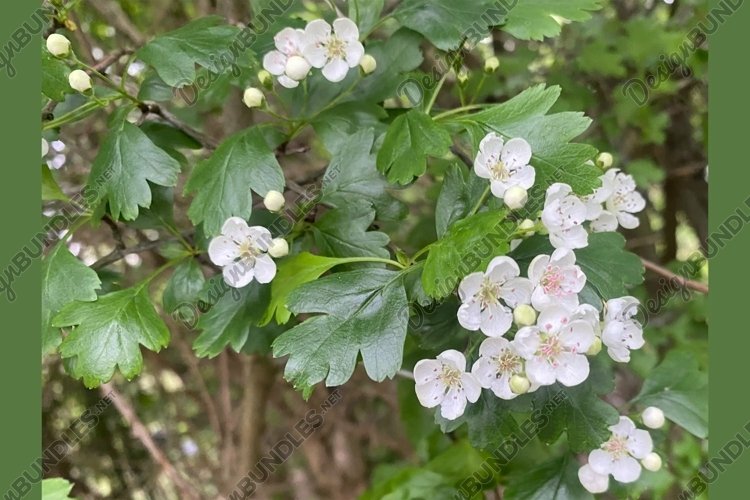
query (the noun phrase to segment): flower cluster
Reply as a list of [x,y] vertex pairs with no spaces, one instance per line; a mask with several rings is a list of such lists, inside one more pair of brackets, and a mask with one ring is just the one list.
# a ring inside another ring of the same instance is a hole
[[[354,68],[362,62],[365,50],[359,39],[359,30],[356,24],[348,18],[341,17],[335,20],[332,25],[321,19],[312,20],[304,29],[283,28],[274,38],[276,49],[266,54],[263,59],[263,68],[272,75],[276,76],[279,83],[286,88],[296,88],[300,81],[304,80],[313,68],[321,69],[324,77],[331,82],[340,82],[345,78],[350,68]],[[368,66],[374,68],[373,61],[368,57]]]

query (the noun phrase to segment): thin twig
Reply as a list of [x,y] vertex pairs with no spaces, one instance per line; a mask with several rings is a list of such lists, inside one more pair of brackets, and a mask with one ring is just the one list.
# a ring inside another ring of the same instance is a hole
[[645,268],[651,271],[670,279],[676,279],[682,286],[699,292],[705,294],[709,294],[709,288],[706,284],[684,278],[661,266],[644,258],[640,258]]

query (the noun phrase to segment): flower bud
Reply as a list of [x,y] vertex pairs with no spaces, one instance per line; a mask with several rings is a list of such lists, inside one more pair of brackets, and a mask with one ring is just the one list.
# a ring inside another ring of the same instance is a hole
[[600,337],[595,335],[594,340],[589,348],[586,353],[586,355],[593,356],[597,355],[601,350],[602,348],[602,342]]
[[243,96],[243,101],[245,105],[249,108],[253,108],[261,106],[264,99],[264,94],[258,89],[253,87],[249,87],[244,91]]
[[534,324],[536,320],[536,312],[530,305],[526,304],[520,304],[514,309],[513,314],[514,321],[519,327],[530,326]]
[[493,73],[494,72],[498,69],[500,64],[499,60],[496,56],[492,56],[485,60],[484,66],[484,70],[489,73]]
[[282,193],[274,190],[270,190],[266,195],[263,201],[264,205],[269,211],[274,212],[278,212],[283,209],[285,203],[285,199]]
[[518,227],[519,232],[523,232],[525,236],[530,236],[534,234],[536,226],[535,222],[527,218],[520,223]]
[[43,137],[41,140],[41,147],[42,157],[46,156],[48,154],[49,150],[49,144]]
[[47,38],[46,43],[47,50],[53,55],[59,57],[63,57],[67,56],[70,52],[71,43],[65,36],[55,33],[53,33]]
[[299,56],[293,56],[288,58],[285,69],[285,74],[290,78],[297,81],[301,81],[306,77],[312,67],[307,60]]
[[644,410],[641,416],[644,425],[652,429],[656,429],[660,428],[664,425],[665,421],[665,417],[663,411],[657,407],[651,406]]
[[513,186],[505,191],[503,199],[506,205],[512,210],[519,209],[523,207],[526,203],[528,199],[528,194],[526,190],[518,186]]
[[84,71],[79,69],[75,69],[70,73],[68,78],[70,86],[75,90],[82,93],[90,90],[92,86],[92,82],[90,76]]
[[610,153],[606,152],[602,152],[597,156],[596,160],[596,164],[600,169],[605,170],[609,168],[613,165],[613,157]]
[[469,79],[469,74],[466,68],[462,67],[458,72],[457,74],[457,78],[459,85],[463,87],[464,86],[468,83]]
[[661,469],[662,464],[662,460],[660,456],[656,453],[653,452],[648,454],[645,458],[641,460],[641,463],[645,469],[655,472]]
[[373,56],[369,54],[365,54],[361,59],[359,64],[361,68],[365,75],[369,75],[375,71],[377,67],[377,61]]
[[289,248],[288,244],[286,240],[282,238],[274,238],[271,243],[268,249],[268,253],[274,258],[278,258],[286,256],[289,252]]
[[530,385],[528,378],[521,376],[517,375],[513,375],[510,380],[509,383],[511,390],[514,394],[523,394],[529,391]]
[[273,77],[269,72],[265,70],[258,71],[258,79],[262,86],[270,90],[273,86]]

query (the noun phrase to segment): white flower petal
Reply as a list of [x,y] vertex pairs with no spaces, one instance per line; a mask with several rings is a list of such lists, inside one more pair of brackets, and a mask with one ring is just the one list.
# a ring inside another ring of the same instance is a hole
[[287,56],[279,51],[271,51],[264,56],[263,61],[263,67],[271,74],[277,76],[284,74],[285,69],[287,60]]
[[446,387],[438,380],[435,380],[427,383],[415,385],[415,391],[421,405],[427,408],[432,408],[440,404],[444,399]]
[[481,312],[481,331],[486,335],[492,337],[502,337],[511,327],[513,318],[511,310],[501,304],[491,304]]
[[490,388],[495,395],[500,398],[505,400],[509,400],[513,399],[519,395],[514,394],[510,386],[510,380],[512,375],[508,374],[504,374],[499,378],[495,378],[492,383]]
[[606,475],[611,473],[613,464],[612,455],[601,449],[597,449],[592,451],[591,451],[588,457],[588,462],[593,471],[599,474]]
[[295,88],[299,85],[298,81],[292,79],[285,75],[282,75],[278,77],[278,81],[283,87],[291,89]]
[[462,385],[464,390],[465,395],[468,401],[473,403],[476,402],[481,394],[481,386],[479,382],[475,376],[470,373],[463,373],[461,376]]
[[512,138],[504,146],[501,153],[501,159],[507,168],[516,168],[528,165],[532,155],[531,147],[527,141],[521,138]]
[[547,361],[538,357],[534,357],[526,361],[526,373],[530,382],[541,385],[550,385],[556,382],[556,371]]
[[479,353],[481,357],[493,357],[497,356],[506,350],[511,348],[511,343],[508,339],[501,337],[495,338],[487,338],[480,344]]
[[454,387],[450,389],[443,399],[441,406],[441,416],[446,419],[450,420],[454,420],[459,417],[464,413],[467,402],[466,395],[463,390]]
[[325,78],[331,82],[334,83],[342,81],[346,76],[350,66],[342,59],[337,58],[329,61],[323,68],[322,73]]
[[296,30],[288,27],[281,30],[274,38],[275,45],[278,51],[288,56],[294,55],[298,53],[302,42],[302,34],[300,30]]
[[225,266],[235,261],[240,256],[239,247],[235,241],[225,236],[219,236],[212,239],[208,247],[208,254],[211,261],[218,266]]
[[440,361],[432,359],[424,359],[416,363],[413,372],[416,384],[425,384],[434,381],[441,374],[443,365]]
[[317,19],[308,23],[304,30],[307,41],[313,43],[322,41],[326,39],[331,35],[332,29],[330,25],[325,21],[321,19]]
[[535,182],[535,168],[529,165],[525,165],[517,168],[515,170],[512,174],[511,180],[513,184],[523,188],[527,190],[533,186]]
[[605,474],[599,474],[593,470],[590,465],[583,465],[578,472],[578,476],[581,483],[587,491],[594,494],[606,492],[609,486],[609,476]]
[[[495,368],[495,364],[487,357],[482,356],[473,364],[471,372],[476,378],[481,386],[485,388],[491,388],[497,377],[497,372]],[[487,339],[490,340],[497,340],[495,339]]]
[[625,456],[613,462],[611,472],[615,480],[622,483],[630,483],[635,481],[640,477],[641,471],[641,465],[633,458],[629,456]]
[[628,436],[628,450],[632,456],[638,459],[643,459],[653,451],[653,442],[650,434],[647,430],[636,429]]
[[443,352],[437,356],[437,360],[442,362],[462,372],[464,372],[466,368],[466,360],[464,355],[460,352],[456,350],[450,349]]
[[590,368],[588,360],[585,355],[580,354],[562,353],[556,358],[559,364],[555,370],[557,380],[564,385],[569,387],[578,385],[588,378]]
[[532,358],[538,349],[540,342],[538,327],[525,327],[518,330],[514,339],[513,342],[515,350],[524,358],[528,360]]
[[617,230],[618,224],[618,220],[615,215],[608,211],[602,211],[598,217],[591,222],[591,227],[592,231],[597,232],[612,232]]
[[500,256],[492,259],[489,263],[485,274],[489,277],[492,282],[497,283],[502,283],[510,279],[520,275],[520,270],[517,263],[512,258],[505,256]]
[[592,327],[589,323],[582,320],[575,320],[562,328],[560,334],[560,338],[562,345],[574,352],[584,353],[590,348],[595,336]]
[[473,331],[479,330],[482,322],[481,309],[480,302],[473,300],[463,304],[459,308],[457,314],[458,321],[462,327],[468,330]]
[[541,281],[542,277],[546,270],[546,268],[550,261],[550,256],[541,254],[536,256],[529,265],[528,270],[528,275],[532,283],[536,286]]
[[228,265],[223,268],[222,272],[224,280],[228,285],[237,288],[241,288],[253,281],[254,275],[254,271],[253,262],[247,259],[243,259]]
[[240,242],[248,239],[251,233],[248,225],[246,221],[238,217],[231,217],[226,220],[221,229],[221,234],[232,239],[237,242]]
[[259,283],[265,284],[272,281],[276,274],[276,265],[272,258],[268,254],[264,254],[257,257],[255,261],[254,272],[255,270],[255,277]]
[[354,42],[359,40],[359,31],[357,25],[350,19],[342,17],[337,19],[333,23],[333,29],[338,37],[345,41]]
[[462,280],[457,291],[462,302],[465,302],[475,296],[479,291],[484,278],[484,274],[480,272],[476,272],[468,275]]
[[636,430],[636,426],[630,418],[624,416],[620,416],[618,423],[611,426],[609,428],[610,431],[615,434],[622,437],[628,437]]
[[640,225],[640,221],[638,217],[628,213],[624,212],[619,212],[617,215],[617,220],[620,226],[626,229],[635,229]]
[[526,278],[519,278],[511,278],[502,285],[500,291],[500,295],[505,302],[511,307],[515,308],[518,304],[526,304],[530,303],[533,286],[530,280]]
[[363,46],[359,41],[355,41],[349,43],[346,48],[345,54],[345,58],[350,68],[356,67],[361,61],[365,51]]
[[321,45],[310,44],[303,47],[303,55],[308,62],[315,68],[322,68],[326,63],[328,61],[326,48]]

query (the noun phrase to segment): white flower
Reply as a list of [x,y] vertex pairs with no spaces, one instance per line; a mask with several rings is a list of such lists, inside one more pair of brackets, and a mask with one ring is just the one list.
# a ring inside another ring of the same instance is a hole
[[264,98],[264,94],[258,89],[253,87],[249,87],[244,91],[243,96],[243,102],[248,108],[252,108],[259,107],[262,103]]
[[263,201],[264,205],[269,211],[274,212],[278,212],[284,207],[285,203],[285,199],[282,193],[278,191],[274,190],[269,190],[265,197]]
[[70,73],[68,78],[70,86],[75,90],[80,92],[84,92],[92,88],[92,82],[90,76],[83,70],[78,69],[74,70]]
[[665,416],[662,410],[654,406],[650,406],[643,411],[641,416],[643,422],[645,426],[653,429],[657,429],[662,427],[665,422]]
[[268,253],[275,258],[280,258],[285,256],[289,254],[289,249],[288,242],[283,238],[274,238],[271,243],[268,249]]
[[575,386],[584,381],[589,375],[589,364],[585,354],[593,342],[595,337],[591,325],[582,320],[570,320],[570,312],[561,306],[551,306],[540,313],[536,326],[521,328],[517,333],[514,340],[517,352],[526,360],[526,374],[532,384],[543,385],[550,385],[558,381],[566,386]]
[[501,299],[510,307],[529,302],[531,291],[531,284],[528,279],[519,277],[520,273],[518,265],[512,258],[505,256],[492,258],[485,273],[479,272],[473,273],[465,277],[460,284],[458,292],[462,303],[457,313],[459,322],[464,328],[473,331],[480,330],[486,335],[492,337],[499,337],[505,334],[510,328],[513,317],[511,309],[502,303]]
[[619,225],[627,229],[633,229],[639,226],[639,219],[632,214],[642,211],[645,207],[646,202],[642,195],[636,190],[636,185],[633,177],[616,169],[610,169],[601,177],[602,187],[597,190],[596,194],[599,199],[604,198],[603,202],[604,206],[602,211],[591,223],[591,231],[600,232],[615,231]]
[[287,88],[294,88],[298,86],[300,80],[304,79],[310,69],[309,63],[303,56],[302,52],[306,42],[305,32],[301,29],[283,28],[274,38],[276,49],[266,54],[263,59],[263,68],[277,77],[280,84]]
[[592,469],[590,465],[586,464],[579,469],[578,474],[579,480],[586,490],[593,494],[606,492],[609,486],[609,475],[598,474]]
[[377,61],[373,56],[369,54],[365,54],[361,59],[359,64],[365,75],[373,73],[377,67]]
[[482,387],[489,389],[500,398],[508,400],[515,398],[518,394],[513,391],[510,384],[512,377],[524,373],[524,360],[516,350],[513,342],[503,338],[486,338],[479,347],[479,357],[472,367],[472,373],[477,379]]
[[588,456],[588,463],[592,471],[601,475],[612,475],[614,479],[622,483],[630,483],[635,481],[640,477],[641,467],[638,460],[646,458],[652,451],[653,445],[650,434],[644,430],[637,429],[632,421],[627,417],[621,416],[619,423],[610,427],[612,434],[609,440],[601,445],[600,449],[593,450]]
[[604,325],[602,331],[602,341],[608,349],[608,353],[613,360],[626,363],[630,361],[630,350],[639,349],[645,344],[642,326],[634,317],[638,312],[639,300],[633,297],[628,296],[607,301],[605,308]]
[[423,406],[430,408],[440,405],[442,417],[452,421],[463,414],[468,400],[473,403],[477,401],[481,393],[481,387],[474,375],[466,372],[466,360],[463,354],[455,350],[447,350],[437,356],[437,360],[421,360],[414,366],[415,389],[418,399]]
[[359,31],[357,25],[349,19],[344,17],[336,19],[333,23],[333,28],[325,21],[320,19],[312,21],[306,26],[305,31],[306,44],[303,50],[304,56],[313,67],[322,69],[323,77],[332,82],[340,82],[345,78],[350,68],[357,67],[364,54],[364,47],[359,41]]
[[71,42],[65,36],[55,33],[48,36],[46,41],[46,45],[47,49],[52,55],[60,57],[66,56],[70,53]]
[[269,283],[274,277],[276,273],[276,265],[267,252],[272,239],[270,231],[262,226],[249,226],[243,219],[236,217],[230,217],[224,224],[221,230],[221,235],[212,239],[208,248],[209,257],[214,264],[223,267],[223,276],[226,283],[232,287],[239,288],[246,286],[254,279],[261,283]]
[[576,264],[576,257],[573,251],[565,248],[559,248],[553,252],[551,256],[545,255],[539,255],[532,260],[528,269],[528,274],[534,288],[531,298],[531,303],[537,310],[541,310],[552,305],[561,305],[570,309],[577,307],[579,303],[578,295],[586,284],[586,276]]
[[572,249],[583,248],[588,245],[588,233],[582,225],[586,219],[587,209],[582,201],[572,193],[572,189],[568,184],[556,183],[547,188],[545,203],[541,218],[544,225],[548,229],[551,244],[556,248],[568,248]]
[[531,148],[528,142],[521,138],[513,138],[505,143],[503,138],[491,131],[479,144],[479,151],[474,162],[474,170],[477,176],[490,180],[491,190],[494,196],[502,199],[509,187],[516,186],[528,190],[535,184],[535,168],[528,164],[532,155]]

